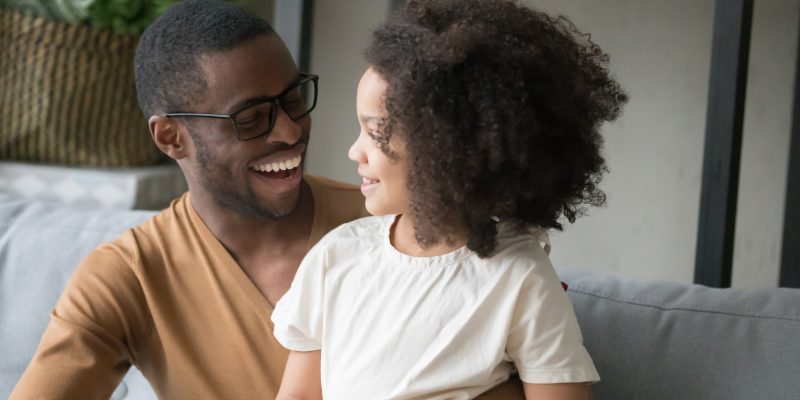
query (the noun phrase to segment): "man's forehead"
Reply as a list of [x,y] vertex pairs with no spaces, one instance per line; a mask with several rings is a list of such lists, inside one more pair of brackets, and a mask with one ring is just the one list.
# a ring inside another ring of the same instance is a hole
[[287,48],[276,34],[269,36],[260,36],[242,43],[231,50],[208,53],[200,57],[198,61],[206,81],[206,95],[213,98],[215,105],[226,107],[247,98],[251,98],[278,95],[289,85],[296,80],[299,72]]

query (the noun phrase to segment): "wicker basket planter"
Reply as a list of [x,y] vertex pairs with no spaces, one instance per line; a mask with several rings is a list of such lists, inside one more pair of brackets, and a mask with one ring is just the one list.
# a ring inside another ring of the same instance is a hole
[[150,165],[157,163],[164,158],[150,139],[146,122],[137,105],[133,73],[133,56],[138,39],[137,35],[120,35],[108,30],[100,30],[84,25],[67,24],[0,8],[0,159],[69,165],[120,167]]

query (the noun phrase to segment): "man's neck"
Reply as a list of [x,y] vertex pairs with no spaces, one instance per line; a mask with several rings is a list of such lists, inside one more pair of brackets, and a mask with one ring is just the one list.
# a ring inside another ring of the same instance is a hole
[[266,220],[240,213],[218,205],[210,199],[199,196],[189,196],[194,208],[212,233],[223,245],[238,265],[268,302],[274,306],[288,289],[300,263],[307,251],[314,218],[314,200],[309,186],[303,181],[299,203],[294,211],[284,217]]
[[225,247],[238,262],[258,256],[265,256],[280,257],[282,253],[290,252],[298,246],[307,247],[313,222],[314,208],[313,196],[308,186],[304,181],[297,207],[289,214],[283,217],[267,220],[244,214],[217,204],[211,199],[189,195],[193,207],[212,233]]

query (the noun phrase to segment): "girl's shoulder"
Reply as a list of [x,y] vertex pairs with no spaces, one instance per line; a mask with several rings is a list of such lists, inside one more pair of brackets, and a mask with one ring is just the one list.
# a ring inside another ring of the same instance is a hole
[[500,225],[498,229],[497,239],[498,243],[495,253],[500,253],[505,251],[522,249],[534,247],[536,253],[542,253],[546,256],[549,255],[551,246],[548,232],[544,229],[536,227],[530,227],[525,230],[514,229],[505,225]]
[[371,242],[380,242],[388,234],[390,226],[394,219],[394,215],[388,215],[384,216],[369,216],[360,218],[343,224],[335,228],[326,234],[318,243],[318,247],[338,247],[350,241]]
[[343,224],[332,230],[327,236],[335,236],[341,238],[366,235],[381,234],[385,231],[388,231],[389,227],[394,220],[395,216],[393,215],[386,215],[382,216],[369,216],[360,218]]
[[502,271],[514,280],[525,281],[533,280],[537,281],[556,274],[549,256],[550,246],[548,232],[542,229],[529,229],[524,231],[505,229],[499,229],[497,239],[498,243],[495,251],[487,262],[496,270]]

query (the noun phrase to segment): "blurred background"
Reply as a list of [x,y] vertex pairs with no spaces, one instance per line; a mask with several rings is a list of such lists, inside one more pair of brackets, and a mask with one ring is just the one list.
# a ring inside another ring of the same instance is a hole
[[[620,120],[602,128],[606,143],[605,153],[610,171],[601,185],[608,196],[607,208],[594,209],[561,232],[552,234],[552,261],[558,266],[567,266],[627,276],[692,282],[694,274],[715,3],[711,0],[527,0],[520,2],[552,14],[564,14],[610,55],[610,68],[631,97]],[[799,0],[760,0],[754,2],[734,246],[732,287],[777,286],[782,241],[800,9]],[[358,132],[355,111],[356,84],[366,67],[362,54],[370,31],[390,10],[393,2],[385,0],[314,1],[311,36],[310,71],[320,75],[319,104],[313,115],[312,141],[307,171],[354,183],[360,182],[354,165],[345,155]]]
[[[555,264],[624,276],[694,282],[701,200],[716,4],[742,3],[734,0],[522,0],[523,4],[553,14],[564,14],[610,55],[610,69],[631,97],[620,120],[603,127],[605,154],[610,170],[600,187],[608,194],[608,204],[552,234],[552,258]],[[26,37],[19,33],[39,22],[3,11],[3,6],[22,7],[34,13],[57,15],[62,21],[117,31],[129,58],[139,29],[173,0],[0,0],[0,117],[15,123],[14,113],[29,115],[68,115],[67,121],[55,121],[56,127],[31,135],[58,134],[63,137],[35,139],[48,145],[41,148],[17,134],[28,126],[47,126],[47,121],[24,122],[19,128],[0,123],[0,161],[10,161],[0,165],[0,192],[16,192],[28,198],[50,197],[75,204],[90,200],[102,206],[158,209],[185,188],[180,173],[157,152],[147,136],[147,129],[132,94],[118,110],[120,118],[133,118],[136,132],[96,138],[98,131],[75,117],[75,104],[99,107],[90,113],[90,121],[110,110],[106,102],[121,96],[122,87],[132,92],[132,78],[98,95],[58,96],[71,104],[51,111],[41,97],[21,98],[30,91],[19,83],[31,77],[31,82],[48,82],[43,90],[52,92],[51,87],[81,88],[83,77],[108,82],[107,71],[131,65],[125,58],[118,67],[99,63],[117,57],[103,51],[89,60],[99,64],[67,63],[81,68],[30,76],[31,64],[49,66],[52,58],[71,60],[74,55],[45,55],[43,59],[22,60],[44,52],[20,50],[25,42],[61,51],[71,46],[49,42],[63,36],[68,43],[81,42],[85,34],[67,25],[57,27],[65,33]],[[800,12],[800,0],[757,0],[753,4],[744,107],[738,197],[733,243],[732,287],[778,286],[786,210],[796,206],[786,204]],[[319,103],[314,113],[307,172],[353,183],[360,182],[355,166],[345,154],[358,133],[355,111],[356,84],[366,67],[362,54],[370,32],[401,0],[236,0],[272,22],[304,70],[320,75]],[[70,127],[80,133],[95,132],[93,137],[77,140]],[[142,193],[156,193],[162,197],[143,203]],[[136,15],[135,21],[127,22],[118,15]],[[121,4],[141,11],[123,10],[114,15]],[[32,156],[20,151],[34,149]]]

